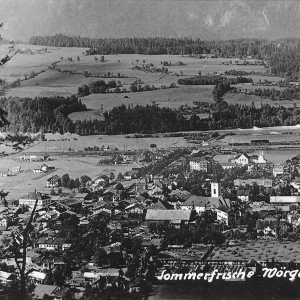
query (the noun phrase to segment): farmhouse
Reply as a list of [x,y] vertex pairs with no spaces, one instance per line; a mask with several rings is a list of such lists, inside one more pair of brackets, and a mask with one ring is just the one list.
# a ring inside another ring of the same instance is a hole
[[72,245],[72,241],[63,239],[64,238],[42,237],[38,240],[37,244],[38,248],[42,249],[51,250],[63,250],[63,251],[70,248]]
[[48,179],[47,180],[47,187],[57,187],[61,186],[61,178],[57,175],[55,175],[53,176]]
[[238,190],[237,193],[237,198],[241,200],[243,202],[248,202],[249,200],[250,195],[250,191],[248,190]]
[[19,166],[15,167],[12,167],[12,173],[17,173],[21,171],[21,167]]
[[245,153],[244,153],[237,155],[231,162],[235,163],[235,164],[244,166],[245,165],[249,164],[250,160],[250,157]]
[[252,159],[253,163],[259,164],[263,164],[267,163],[267,161],[265,157],[263,155],[263,151],[259,156],[255,157],[252,156]]

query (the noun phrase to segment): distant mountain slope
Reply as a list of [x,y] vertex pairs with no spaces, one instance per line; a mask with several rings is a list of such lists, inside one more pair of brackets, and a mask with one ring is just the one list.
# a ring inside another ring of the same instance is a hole
[[268,1],[252,0],[214,0],[208,1],[192,0],[59,0],[0,0],[0,21],[4,21],[4,26],[1,31],[2,35],[7,38],[28,40],[32,35],[53,35],[57,33],[94,37],[152,37],[156,36],[169,37],[198,37],[202,39],[229,39],[247,37],[267,38],[300,37],[300,1],[289,0],[285,1],[275,0]]

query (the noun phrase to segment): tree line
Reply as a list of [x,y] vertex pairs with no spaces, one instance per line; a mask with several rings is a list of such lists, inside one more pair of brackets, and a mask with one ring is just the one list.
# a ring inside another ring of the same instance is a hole
[[118,89],[114,92],[120,92],[120,89],[119,89],[115,80],[112,80],[107,83],[103,80],[96,80],[98,81],[93,81],[87,84],[88,85],[85,84],[79,87],[78,88],[78,96],[82,97],[87,96],[91,94],[104,93],[108,92],[111,89]]
[[271,74],[283,77],[290,76],[299,72],[300,52],[300,39],[294,39],[269,40],[249,39],[225,40],[216,40],[204,41],[197,38],[128,38],[99,38],[99,39],[84,37],[72,37],[58,34],[54,36],[35,36],[30,39],[29,43],[35,45],[62,47],[78,47],[89,48],[86,54],[94,55],[97,54],[105,55],[114,54],[137,54],[156,55],[160,54],[181,55],[211,54],[215,57],[238,58],[242,58],[246,56],[257,59],[266,61],[269,66]]
[[267,98],[275,101],[276,100],[300,100],[300,91],[299,87],[293,86],[291,86],[281,90],[273,89],[275,88],[269,89],[263,89],[259,88],[257,89],[251,90],[248,92],[249,94],[259,96],[263,98]]
[[247,83],[251,83],[253,80],[250,78],[239,76],[235,78],[229,78],[219,75],[199,75],[187,78],[182,78],[177,81],[178,84],[183,85],[214,85],[222,81],[226,81],[231,84]]
[[[145,134],[150,134],[162,132],[166,132],[212,130],[231,128],[244,128],[287,125],[294,125],[300,123],[300,110],[296,108],[275,107],[268,104],[261,104],[261,107],[256,107],[253,102],[251,106],[235,104],[229,104],[223,100],[222,96],[231,89],[230,82],[224,80],[215,84],[215,86],[212,92],[214,97],[215,103],[210,104],[209,108],[210,112],[210,117],[205,119],[201,119],[194,113],[189,119],[185,118],[181,111],[164,107],[160,108],[155,105],[137,106],[129,106],[127,107],[123,104],[103,113],[104,120],[83,120],[74,122],[67,116],[73,112],[86,110],[86,106],[77,97],[73,96],[66,98],[61,97],[41,98],[29,99],[31,98],[0,98],[0,106],[8,113],[7,120],[10,124],[3,129],[10,132],[36,132],[40,131],[44,132],[75,133],[79,135],[118,134],[130,134],[134,133]],[[294,89],[297,91],[297,97],[299,96],[298,89]],[[279,92],[284,93],[284,90]]]

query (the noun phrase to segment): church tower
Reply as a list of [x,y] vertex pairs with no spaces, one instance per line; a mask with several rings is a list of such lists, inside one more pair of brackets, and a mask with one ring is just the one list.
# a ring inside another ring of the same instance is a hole
[[216,197],[217,199],[220,195],[220,186],[218,182],[211,182],[211,197]]
[[213,167],[213,175],[211,183],[211,197],[216,197],[217,199],[220,195],[220,183],[218,173],[216,168],[214,164]]

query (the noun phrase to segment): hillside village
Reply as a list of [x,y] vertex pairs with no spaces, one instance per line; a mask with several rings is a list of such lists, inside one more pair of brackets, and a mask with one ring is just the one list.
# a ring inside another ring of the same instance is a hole
[[[285,264],[290,262],[299,263],[293,251],[282,254],[280,247],[299,240],[300,210],[299,206],[300,200],[300,155],[292,157],[281,165],[273,164],[262,152],[259,156],[240,152],[224,163],[219,163],[207,151],[175,149],[165,150],[152,149],[139,156],[124,155],[113,163],[135,159],[147,161],[144,165],[122,174],[101,175],[94,178],[79,173],[75,181],[67,173],[60,177],[51,173],[51,166],[39,169],[50,176],[45,176],[45,186],[49,192],[39,191],[35,189],[12,201],[7,201],[7,192],[0,193],[3,204],[0,208],[0,248],[3,258],[0,266],[1,294],[14,293],[11,288],[15,283],[15,278],[21,276],[23,261],[27,276],[26,286],[33,299],[64,299],[75,299],[100,295],[110,297],[120,293],[129,299],[139,299],[151,292],[151,287],[162,267],[178,268],[172,260],[181,260],[190,268],[190,260],[197,261],[199,267],[206,265],[212,266],[211,262],[216,261],[220,263],[242,261],[246,264],[250,258],[255,266],[270,263],[268,259]],[[261,251],[260,255],[231,250],[242,243],[251,243]],[[263,251],[267,245],[272,245],[272,253]],[[49,163],[50,157],[43,157],[44,167]],[[26,158],[30,161],[40,159],[34,156]]]

